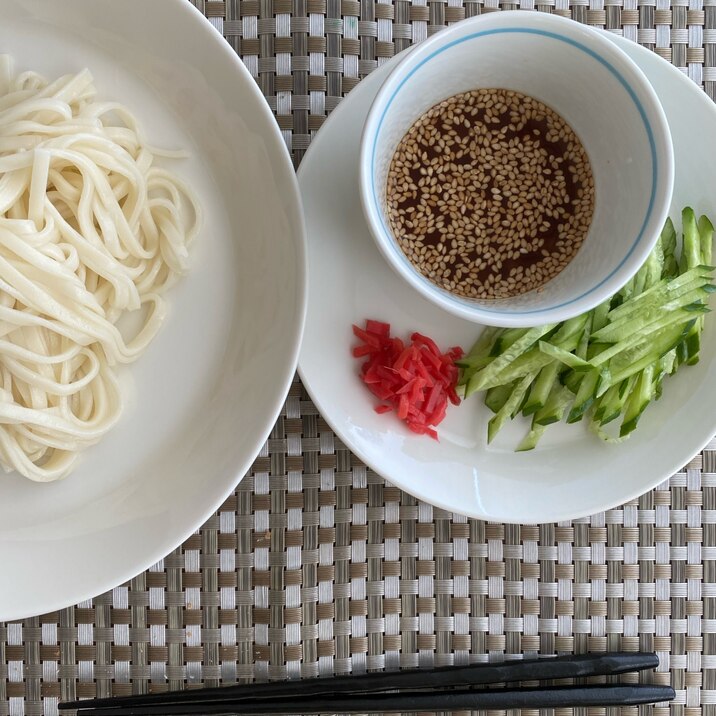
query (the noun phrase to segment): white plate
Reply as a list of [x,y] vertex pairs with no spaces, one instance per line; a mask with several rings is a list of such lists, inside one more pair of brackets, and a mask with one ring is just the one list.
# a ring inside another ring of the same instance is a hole
[[[358,362],[350,356],[351,325],[370,317],[388,321],[399,335],[418,329],[436,339],[444,348],[457,344],[469,349],[480,328],[439,310],[393,274],[373,243],[361,213],[357,181],[360,132],[373,97],[398,56],[361,82],[327,120],[301,163],[299,178],[307,226],[310,279],[307,322],[299,364],[300,375],[320,412],[348,447],[375,471],[413,495],[451,511],[489,520],[527,523],[556,521],[588,515],[634,498],[659,483],[681,467],[710,440],[716,430],[716,329],[707,327],[700,364],[665,382],[663,399],[648,409],[632,439],[621,445],[605,445],[582,425],[550,427],[536,451],[515,454],[514,448],[526,431],[527,423],[516,420],[487,448],[485,438],[488,413],[480,399],[470,399],[451,411],[439,430],[441,443],[409,433],[393,416],[374,413],[374,400],[357,378]],[[674,67],[651,52],[624,39],[609,35],[644,71],[662,100],[673,135],[676,167],[672,214],[676,220],[687,203],[699,212],[716,213],[716,167],[709,158],[716,156],[716,108],[702,91]]]
[[192,158],[173,166],[197,191],[207,218],[193,249],[193,271],[170,293],[170,316],[158,337],[139,361],[121,375],[128,398],[122,422],[100,444],[87,451],[76,471],[62,483],[32,484],[15,474],[0,477],[0,621],[57,609],[111,588],[153,564],[199,527],[228,495],[249,467],[276,419],[294,372],[305,311],[305,239],[298,192],[290,160],[275,121],[257,86],[231,48],[190,3],[173,0],[62,0],[2,0],[0,7],[0,51],[14,54],[19,69],[32,69],[53,76],[90,67],[101,96],[122,101],[136,113],[154,144],[189,148]]

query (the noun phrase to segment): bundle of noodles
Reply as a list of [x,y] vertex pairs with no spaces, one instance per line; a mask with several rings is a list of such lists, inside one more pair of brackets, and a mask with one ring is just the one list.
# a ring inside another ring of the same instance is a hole
[[[0,464],[7,471],[15,470],[34,481],[51,481],[67,475],[81,450],[97,441],[117,422],[122,407],[114,366],[134,361],[157,333],[165,314],[164,290],[187,269],[187,248],[200,224],[199,208],[188,187],[171,172],[156,166],[157,151],[147,146],[136,120],[128,110],[118,104],[97,101],[92,76],[87,70],[49,82],[31,71],[13,76],[10,57],[0,55]],[[143,316],[143,326],[131,340],[125,341],[116,324],[123,314],[134,311]]]

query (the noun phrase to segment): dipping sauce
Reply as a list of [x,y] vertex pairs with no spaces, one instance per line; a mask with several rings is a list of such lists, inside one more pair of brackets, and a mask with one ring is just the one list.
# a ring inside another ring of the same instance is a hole
[[449,292],[474,299],[508,298],[540,288],[562,271],[575,256],[589,230],[594,210],[594,182],[588,157],[577,135],[561,116],[538,100],[514,91],[502,89],[480,89],[452,96],[428,110],[403,137],[392,159],[387,180],[386,203],[390,227],[405,255],[422,275]]

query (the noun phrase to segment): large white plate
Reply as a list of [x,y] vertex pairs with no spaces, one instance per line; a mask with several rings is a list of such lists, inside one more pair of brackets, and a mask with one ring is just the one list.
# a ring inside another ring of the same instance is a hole
[[205,225],[193,248],[193,271],[171,293],[170,318],[144,356],[121,375],[129,399],[120,425],[85,455],[75,473],[61,483],[37,485],[14,475],[0,477],[0,621],[53,610],[101,592],[128,579],[162,557],[202,524],[243,476],[274,423],[294,372],[305,311],[305,247],[302,215],[294,173],[277,125],[257,86],[231,48],[190,3],[176,0],[2,0],[0,7],[0,51],[14,54],[19,69],[33,69],[53,76],[90,67],[102,96],[119,100],[134,110],[154,144],[189,148],[192,157],[175,167],[197,191],[205,212]]
[[[605,445],[581,425],[551,427],[536,451],[515,454],[514,448],[526,430],[526,423],[512,424],[487,448],[485,438],[488,411],[474,398],[451,410],[440,428],[441,443],[410,434],[393,416],[377,416],[373,410],[374,401],[357,378],[357,362],[350,357],[351,323],[370,317],[389,321],[398,334],[418,329],[434,337],[444,348],[457,344],[468,349],[481,329],[439,310],[397,277],[382,259],[369,234],[361,212],[357,182],[359,137],[370,103],[398,56],[360,83],[328,119],[304,159],[298,174],[307,226],[310,278],[307,324],[299,364],[300,375],[319,410],[343,441],[370,467],[411,494],[446,509],[484,519],[522,523],[555,521],[587,515],[624,502],[646,491],[676,471],[710,440],[716,430],[716,330],[707,329],[700,363],[665,383],[663,400],[648,409],[635,435],[625,445]],[[674,67],[640,46],[610,35],[644,70],[664,105],[674,139],[676,174],[672,214],[676,220],[687,203],[702,212],[716,213],[716,168],[711,158],[716,156],[716,109],[702,91]]]

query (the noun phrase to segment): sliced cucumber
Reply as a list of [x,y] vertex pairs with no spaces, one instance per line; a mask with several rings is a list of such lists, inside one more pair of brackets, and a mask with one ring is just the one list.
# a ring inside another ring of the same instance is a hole
[[595,366],[603,364],[620,353],[636,346],[643,342],[647,337],[655,335],[661,330],[671,326],[684,324],[693,319],[693,312],[682,308],[659,317],[640,330],[635,329],[631,334],[627,334],[624,338],[592,358],[590,362]]
[[544,406],[554,386],[558,381],[558,376],[561,366],[557,361],[553,361],[542,368],[537,377],[530,390],[528,399],[523,408],[523,415],[528,416],[533,414]]
[[614,386],[616,389],[616,394],[611,394],[609,400],[605,403],[598,422],[603,426],[619,418],[630,396],[637,379],[635,375]]
[[488,390],[485,395],[485,405],[494,413],[499,412],[509,398],[515,386],[514,382],[494,387]]
[[675,278],[678,274],[678,263],[676,257],[676,232],[672,220],[668,217],[660,238],[661,239],[664,258],[664,265],[662,271],[662,278]]
[[574,399],[572,392],[567,388],[558,384],[554,388],[547,401],[543,407],[535,413],[533,423],[545,426],[558,422],[562,420],[567,409]]
[[[470,395],[478,390],[483,390],[520,378],[530,372],[536,373],[545,365],[554,359],[542,353],[538,348],[517,352],[510,358],[505,358],[519,341],[517,341],[507,352],[496,358],[489,364],[471,376],[467,385],[466,395]],[[530,347],[536,342],[531,340]]]
[[495,340],[490,351],[490,356],[495,357],[501,355],[519,339],[523,337],[530,329],[524,328],[513,328],[511,329],[504,329]]
[[593,367],[591,363],[560,347],[544,341],[539,341],[538,346],[540,351],[553,358],[565,365],[578,371],[583,370],[588,370]]
[[545,431],[547,426],[545,425],[538,424],[533,421],[530,431],[520,443],[516,449],[516,451],[520,452],[532,450],[536,447],[538,443]]
[[655,389],[654,376],[655,364],[652,363],[641,372],[635,387],[628,401],[622,424],[620,428],[620,437],[624,437],[633,431],[636,427],[641,416],[648,405],[655,398]]
[[701,264],[701,240],[699,234],[695,213],[690,207],[686,207],[682,212],[682,229],[683,233],[682,242],[682,248],[679,266],[681,274]]
[[608,316],[610,309],[611,301],[610,299],[603,302],[594,310],[592,324],[592,331],[596,332],[607,324],[608,320]]
[[487,365],[491,360],[490,355],[492,346],[502,329],[494,327],[485,327],[468,354],[456,362],[457,366],[462,369],[458,385],[466,385],[471,374]]
[[[532,418],[532,427],[517,449],[532,450],[538,443],[547,425],[559,421],[576,422],[589,415],[590,428],[608,442],[619,442],[635,430],[646,407],[661,396],[665,377],[674,374],[681,365],[695,363],[699,358],[708,296],[715,291],[712,244],[715,227],[707,217],[697,217],[688,207],[682,212],[683,236],[681,252],[678,256],[675,225],[668,220],[652,252],[631,280],[619,292],[590,311],[563,322],[535,328],[486,329],[468,355],[460,361],[460,392],[469,395],[480,390],[486,391],[485,403],[495,414],[489,422],[487,441],[491,442],[507,420],[521,413]],[[618,438],[605,431],[604,426],[621,418]]]
[[589,372],[584,374],[575,397],[574,403],[567,417],[567,423],[572,423],[580,421],[595,399],[598,385],[600,378],[600,370],[593,369]]
[[491,443],[507,421],[519,407],[533,380],[536,374],[532,373],[527,375],[516,384],[509,397],[497,414],[492,417],[488,424],[488,430],[487,443]]
[[701,256],[701,263],[708,265],[711,265],[712,259],[712,251],[714,227],[711,221],[705,216],[701,216],[697,226],[699,235]]

